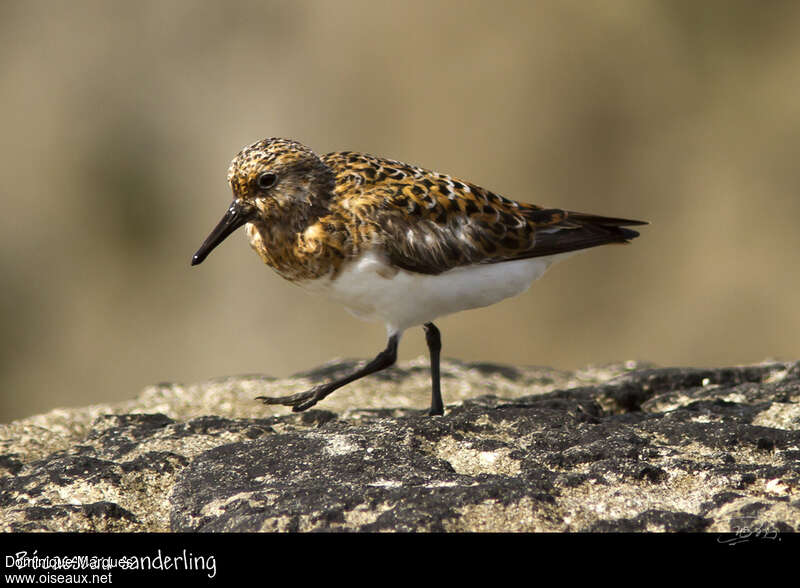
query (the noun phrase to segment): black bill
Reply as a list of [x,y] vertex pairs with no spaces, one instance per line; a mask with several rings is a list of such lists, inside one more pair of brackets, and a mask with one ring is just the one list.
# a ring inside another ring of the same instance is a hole
[[223,217],[191,259],[191,266],[200,264],[211,252],[216,247],[233,232],[249,220],[248,215],[241,209],[241,205],[234,201],[228,209]]

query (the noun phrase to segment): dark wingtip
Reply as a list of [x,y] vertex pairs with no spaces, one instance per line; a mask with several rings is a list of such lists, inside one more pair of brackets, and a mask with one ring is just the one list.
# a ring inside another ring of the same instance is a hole
[[606,217],[583,213],[570,212],[567,212],[567,218],[572,221],[583,222],[608,227],[640,226],[649,225],[649,221],[610,217]]
[[634,230],[623,228],[618,228],[620,233],[625,240],[624,242],[626,243],[630,240],[640,236],[639,232]]
[[190,265],[193,266],[200,264],[204,259],[204,257],[197,254],[196,254],[192,256],[192,257]]

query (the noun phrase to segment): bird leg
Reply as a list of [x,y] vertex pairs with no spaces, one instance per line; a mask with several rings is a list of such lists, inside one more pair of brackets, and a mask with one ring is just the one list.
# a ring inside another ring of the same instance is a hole
[[441,340],[440,330],[431,322],[424,324],[424,328],[430,357],[432,388],[431,404],[429,412],[430,415],[443,415],[444,411],[440,385],[440,362]]
[[315,386],[308,391],[280,397],[268,397],[260,396],[256,398],[261,400],[266,404],[291,406],[294,412],[303,411],[311,407],[339,388],[363,377],[390,367],[397,361],[398,334],[393,334],[389,337],[387,347],[368,363],[351,374],[333,381]]

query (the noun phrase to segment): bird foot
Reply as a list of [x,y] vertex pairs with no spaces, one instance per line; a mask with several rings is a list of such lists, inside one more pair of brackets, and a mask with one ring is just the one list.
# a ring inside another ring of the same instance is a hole
[[327,395],[327,385],[318,385],[307,391],[290,395],[277,397],[271,397],[259,396],[255,399],[260,399],[264,404],[271,405],[279,405],[290,406],[293,412],[301,412],[310,408]]

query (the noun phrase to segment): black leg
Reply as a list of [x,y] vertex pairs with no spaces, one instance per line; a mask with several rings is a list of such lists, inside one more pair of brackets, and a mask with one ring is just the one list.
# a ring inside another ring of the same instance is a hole
[[277,404],[291,406],[294,412],[299,412],[309,408],[339,388],[358,379],[389,367],[395,363],[397,357],[398,335],[394,334],[389,337],[387,347],[372,360],[363,367],[349,375],[325,384],[318,385],[305,392],[274,398],[258,396],[264,403],[272,405]]
[[440,362],[441,340],[440,332],[436,326],[432,323],[425,323],[424,328],[426,336],[426,340],[429,350],[431,366],[432,393],[431,400],[430,415],[443,415],[444,411],[440,385]]

